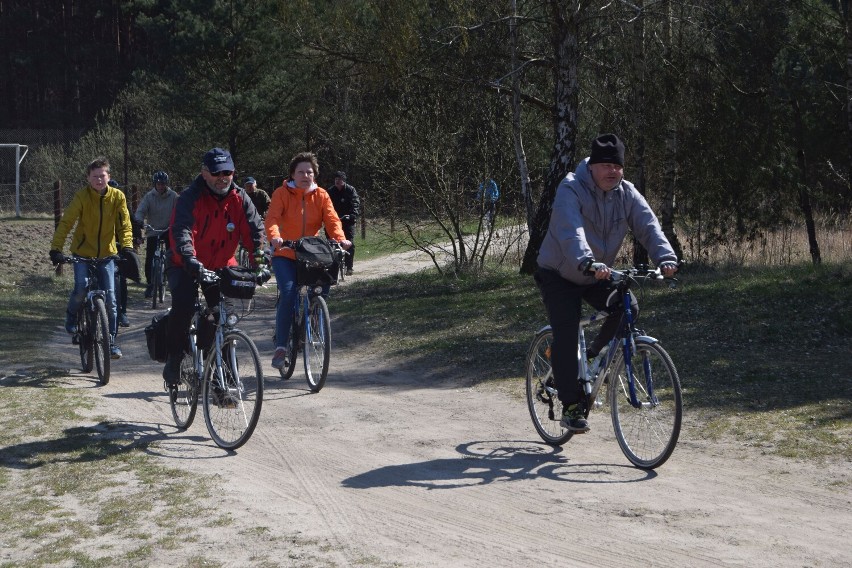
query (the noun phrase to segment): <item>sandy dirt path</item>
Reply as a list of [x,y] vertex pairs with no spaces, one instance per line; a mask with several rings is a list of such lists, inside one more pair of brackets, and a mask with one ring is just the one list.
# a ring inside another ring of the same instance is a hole
[[[671,460],[654,473],[633,468],[619,451],[606,413],[592,414],[590,434],[576,437],[560,449],[539,442],[522,398],[494,387],[459,388],[437,372],[361,356],[358,331],[333,321],[332,363],[327,386],[318,394],[309,393],[300,366],[290,381],[281,381],[270,365],[272,312],[269,300],[243,326],[258,343],[268,381],[260,423],[252,439],[235,454],[224,453],[210,441],[201,414],[186,433],[175,429],[160,376],[161,366],[146,358],[142,329],[153,313],[138,301],[131,313],[132,326],[121,334],[125,357],[115,365],[110,384],[90,391],[98,399],[95,412],[149,443],[148,452],[170,465],[222,480],[216,510],[232,519],[228,526],[199,530],[201,536],[176,550],[155,554],[151,565],[184,565],[188,558],[205,555],[227,566],[455,566],[488,567],[547,566],[690,566],[808,567],[849,566],[852,561],[852,474],[848,464],[812,465],[763,455],[760,448],[699,439],[685,431]],[[429,265],[426,255],[408,255],[356,264],[356,274],[349,282]],[[73,365],[77,356],[62,333],[55,333],[56,357]],[[237,538],[244,546],[219,546],[223,535]],[[101,543],[114,551],[123,545],[114,541]],[[80,379],[83,386],[94,387],[93,381]]]

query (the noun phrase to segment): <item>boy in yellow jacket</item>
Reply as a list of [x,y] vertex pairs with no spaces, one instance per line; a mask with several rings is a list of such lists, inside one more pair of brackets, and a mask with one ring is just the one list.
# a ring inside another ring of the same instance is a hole
[[[115,262],[108,257],[118,254],[117,239],[121,249],[132,249],[132,233],[129,213],[124,194],[119,190],[108,185],[110,168],[108,160],[103,156],[92,161],[86,168],[88,185],[75,194],[56,228],[51,245],[50,258],[55,265],[63,259],[62,251],[67,234],[74,228],[70,248],[71,253],[88,258],[105,259],[97,264],[100,287],[105,290],[111,340],[111,358],[116,359],[121,358],[121,350],[115,342],[117,323],[117,308],[115,292]],[[88,264],[74,263],[74,286],[68,302],[65,325],[68,334],[75,334],[77,326],[77,311],[85,298]]]

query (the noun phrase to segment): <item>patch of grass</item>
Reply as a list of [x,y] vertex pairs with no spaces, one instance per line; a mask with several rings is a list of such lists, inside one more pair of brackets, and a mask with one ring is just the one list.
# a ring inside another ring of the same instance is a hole
[[[769,453],[805,459],[817,459],[833,455],[852,460],[852,377],[843,354],[852,352],[852,301],[849,294],[852,272],[848,267],[826,265],[816,268],[810,266],[684,274],[679,288],[648,287],[640,298],[640,327],[661,340],[676,362],[683,386],[687,416],[701,425],[695,435],[709,437],[727,435],[761,446]],[[501,380],[502,387],[515,392],[523,379],[524,356],[535,331],[548,321],[533,280],[509,269],[491,268],[477,275],[441,278],[431,271],[361,283],[355,282],[334,292],[332,313],[340,317],[341,326],[357,329],[367,355],[404,357],[423,372],[424,381],[434,380],[433,369],[449,380],[470,384]]]

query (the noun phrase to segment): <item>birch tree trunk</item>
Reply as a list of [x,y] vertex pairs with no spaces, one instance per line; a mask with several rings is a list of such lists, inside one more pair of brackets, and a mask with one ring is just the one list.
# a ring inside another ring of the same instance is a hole
[[579,86],[578,69],[581,55],[578,34],[578,25],[588,8],[585,2],[558,0],[549,0],[548,4],[551,12],[551,39],[553,48],[554,98],[554,144],[542,194],[530,230],[529,241],[522,264],[520,272],[524,274],[532,274],[537,267],[538,252],[547,230],[557,187],[570,170],[575,160]]

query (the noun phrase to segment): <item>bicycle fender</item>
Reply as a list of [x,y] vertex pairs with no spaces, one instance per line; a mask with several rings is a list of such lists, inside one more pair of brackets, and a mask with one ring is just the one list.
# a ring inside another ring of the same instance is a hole
[[549,325],[545,325],[545,326],[541,328],[537,331],[535,335],[537,335],[540,333],[551,330],[551,326]]
[[636,343],[640,343],[654,344],[659,343],[659,340],[653,337],[645,335],[640,335],[635,338]]

